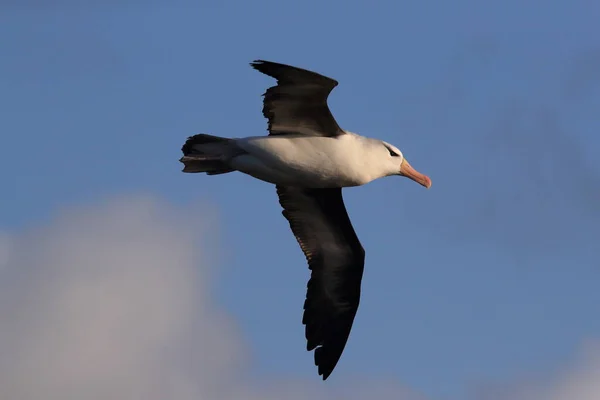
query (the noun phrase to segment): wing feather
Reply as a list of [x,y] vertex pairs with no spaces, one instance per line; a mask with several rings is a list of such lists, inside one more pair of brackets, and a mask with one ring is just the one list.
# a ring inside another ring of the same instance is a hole
[[365,252],[350,222],[343,200],[341,188],[325,189],[307,189],[277,186],[277,191],[284,216],[288,221],[292,231],[305,255],[312,274],[307,284],[307,291],[302,322],[305,326],[305,332],[308,351],[315,350],[315,363],[324,381],[330,375],[340,358],[347,342],[360,300],[361,283],[364,267]]
[[338,136],[346,133],[336,122],[328,106],[327,101],[330,92],[338,85],[337,81],[314,72],[283,64],[261,60],[257,60],[250,64],[255,69],[277,80],[277,85],[268,88],[264,95],[262,113],[268,121],[268,129],[271,135],[300,134],[312,136]]

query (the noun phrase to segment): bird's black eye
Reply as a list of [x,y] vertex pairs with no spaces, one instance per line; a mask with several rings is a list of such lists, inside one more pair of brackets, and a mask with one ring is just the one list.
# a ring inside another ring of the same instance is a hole
[[387,148],[389,152],[392,157],[399,157],[399,154],[395,153],[392,149],[386,146],[386,148]]

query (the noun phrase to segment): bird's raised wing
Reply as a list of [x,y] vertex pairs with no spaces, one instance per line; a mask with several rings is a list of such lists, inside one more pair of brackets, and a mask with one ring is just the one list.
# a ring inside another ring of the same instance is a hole
[[264,95],[263,106],[263,114],[268,120],[268,128],[270,135],[301,134],[311,136],[338,136],[346,133],[336,122],[327,104],[327,99],[332,89],[338,85],[337,81],[314,72],[283,64],[261,60],[257,60],[250,64],[255,69],[277,80],[277,85],[267,89]]
[[325,380],[332,372],[341,356],[349,336],[355,315],[359,306],[361,282],[363,273],[365,252],[351,224],[343,201],[341,188],[323,189],[305,189],[290,187],[277,186],[277,191],[284,216],[289,222],[291,229],[307,259],[311,274],[307,287],[307,292],[302,323],[306,325],[305,330],[308,352],[316,348],[314,356],[319,375]]

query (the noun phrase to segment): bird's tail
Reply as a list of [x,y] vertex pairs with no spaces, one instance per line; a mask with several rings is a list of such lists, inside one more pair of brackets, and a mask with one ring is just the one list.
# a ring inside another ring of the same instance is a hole
[[234,171],[229,165],[228,161],[233,154],[233,139],[204,134],[198,134],[188,138],[182,148],[183,156],[179,161],[184,164],[183,172],[188,173],[206,173],[210,175],[222,174]]

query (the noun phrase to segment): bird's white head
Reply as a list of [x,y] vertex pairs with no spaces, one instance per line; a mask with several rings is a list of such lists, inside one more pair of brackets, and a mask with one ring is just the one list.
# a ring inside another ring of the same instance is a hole
[[389,170],[389,175],[398,175],[406,177],[420,184],[428,189],[431,187],[431,179],[427,176],[415,170],[404,157],[403,153],[396,147],[386,142],[382,142],[382,155]]

